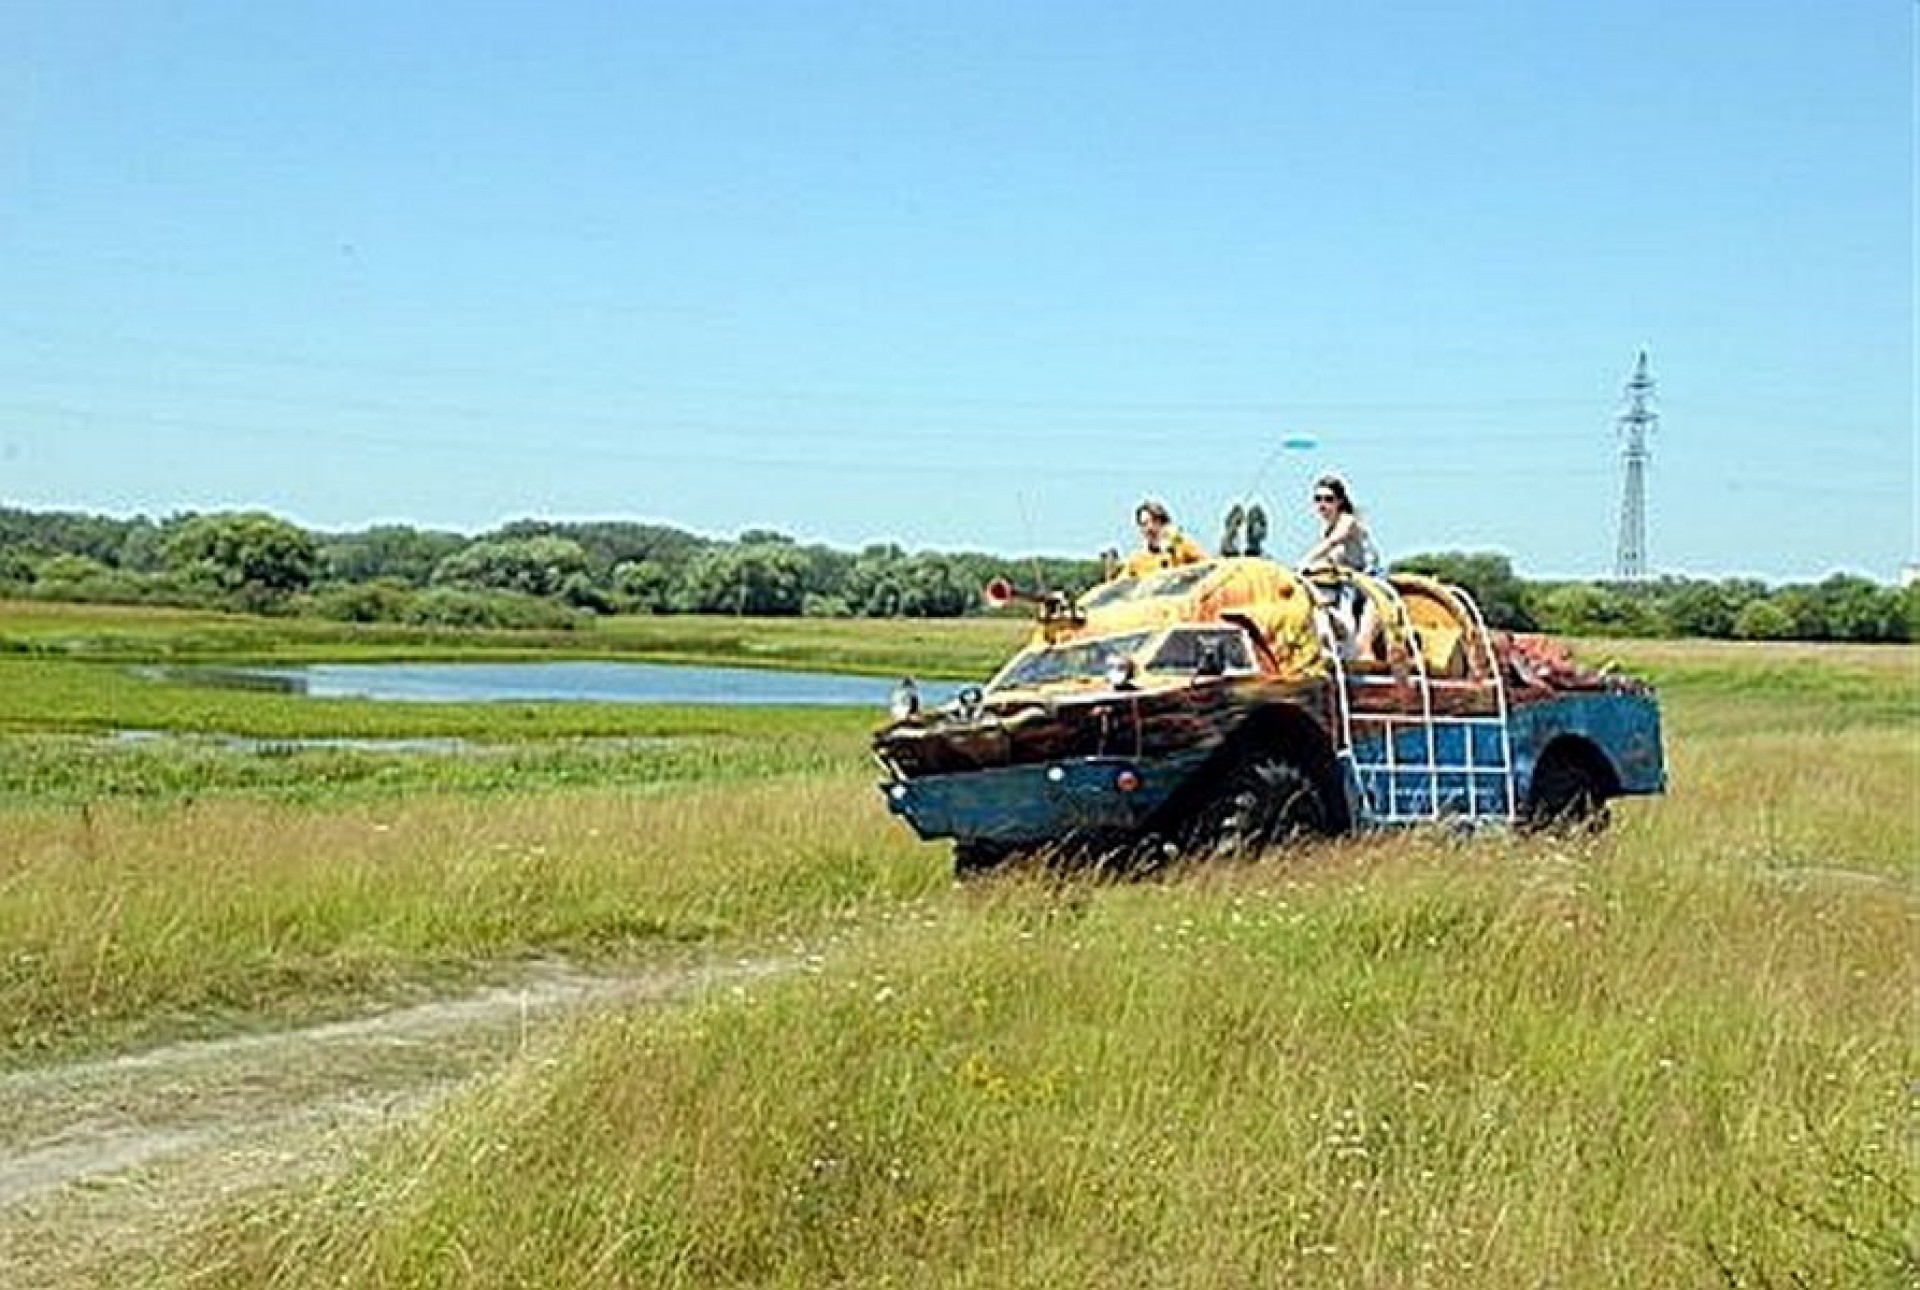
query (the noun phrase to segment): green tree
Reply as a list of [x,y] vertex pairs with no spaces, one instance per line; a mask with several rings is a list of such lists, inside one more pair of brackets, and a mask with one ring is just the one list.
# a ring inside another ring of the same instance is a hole
[[886,618],[902,616],[906,600],[905,552],[894,544],[874,544],[864,548],[853,561],[847,575],[844,598],[855,614],[863,617]]
[[427,585],[439,564],[465,547],[468,540],[455,533],[418,529],[404,525],[383,525],[320,539],[319,546],[326,578],[330,581],[359,583],[383,579],[395,580],[412,588]]
[[675,602],[676,580],[674,570],[662,561],[644,558],[624,561],[615,567],[611,576],[614,607],[621,612],[654,614],[670,612]]
[[596,581],[586,571],[578,571],[568,575],[560,588],[559,597],[563,602],[575,608],[602,615],[615,613],[615,605],[609,590]]
[[852,609],[842,597],[835,595],[826,595],[808,591],[803,598],[801,612],[804,617],[813,618],[846,618],[852,616]]
[[85,556],[108,568],[117,567],[129,527],[146,520],[125,521],[75,512],[37,512],[11,508],[0,508],[0,547],[11,547],[31,557],[70,554]]
[[1769,601],[1784,613],[1790,625],[1788,639],[1811,640],[1825,640],[1831,636],[1825,597],[1814,588],[1804,585],[1790,585],[1778,589],[1769,596]]
[[1660,634],[1661,622],[1656,601],[1617,584],[1564,583],[1544,586],[1530,591],[1530,602],[1537,607],[1539,624],[1545,631],[1575,635],[1606,636],[1648,636]]
[[20,552],[6,548],[0,548],[0,583],[16,587],[22,587],[33,582],[36,576],[33,564]]
[[313,537],[293,524],[263,512],[236,512],[193,516],[168,531],[161,551],[169,571],[186,581],[215,588],[226,602],[238,608],[256,610],[274,608],[312,583],[319,559]]
[[904,563],[904,595],[901,612],[910,617],[957,617],[968,613],[980,600],[980,587],[968,574],[965,559],[932,553],[918,553]]
[[1794,624],[1789,614],[1771,599],[1758,599],[1746,604],[1737,616],[1733,628],[1733,635],[1738,639],[1770,641],[1789,639],[1794,635]]
[[1490,627],[1531,632],[1539,625],[1530,603],[1528,589],[1514,573],[1509,558],[1497,553],[1448,553],[1418,553],[1393,563],[1393,571],[1423,574],[1461,587],[1473,596]]
[[164,530],[144,516],[138,516],[127,524],[117,556],[117,564],[123,569],[143,573],[159,573],[165,571]]
[[1834,639],[1864,642],[1889,642],[1905,639],[1904,606],[1899,592],[1856,575],[1834,574],[1814,590],[1821,603],[1829,630]]
[[586,554],[587,571],[598,582],[609,581],[613,570],[622,563],[653,559],[677,570],[699,550],[710,544],[708,540],[669,526],[621,521],[557,522],[520,518],[482,536],[481,540],[525,539],[539,537],[563,538],[577,543]]
[[806,590],[808,595],[833,608],[813,616],[846,616],[850,611],[846,606],[846,591],[851,570],[855,560],[855,555],[817,544],[811,544],[801,548],[809,567]]
[[794,546],[780,543],[761,543],[752,545],[729,544],[706,549],[693,558],[676,589],[676,608],[692,612],[771,616],[798,616],[805,597],[806,556]]
[[1735,621],[1746,600],[1731,585],[1700,581],[1687,581],[1670,587],[1660,597],[1660,612],[1670,633],[1685,637],[1725,638],[1732,635]]
[[435,585],[516,592],[537,597],[559,596],[573,575],[586,573],[586,552],[572,539],[547,536],[476,541],[445,559],[436,568],[431,578]]
[[28,580],[36,582],[44,593],[56,595],[74,592],[88,585],[98,585],[110,576],[111,568],[95,558],[77,553],[62,553],[43,559],[35,570],[30,570]]

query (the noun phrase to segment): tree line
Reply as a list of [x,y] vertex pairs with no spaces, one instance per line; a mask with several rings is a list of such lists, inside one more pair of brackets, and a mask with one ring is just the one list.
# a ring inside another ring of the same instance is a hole
[[[658,523],[519,520],[477,535],[391,524],[344,532],[313,532],[263,511],[184,513],[157,520],[0,508],[0,595],[18,598],[168,605],[441,626],[570,628],[602,615],[683,613],[839,617],[952,617],[985,612],[980,589],[997,574],[1040,588],[1079,591],[1101,580],[1100,560],[907,550],[879,543],[851,553],[762,529],[716,540]],[[1770,586],[1758,580],[1673,578],[1630,583],[1522,580],[1502,554],[1448,552],[1407,557],[1392,567],[1437,576],[1470,589],[1494,626],[1574,635],[1663,636],[1775,640],[1907,641],[1920,639],[1920,585],[1897,589],[1842,572],[1817,583]]]

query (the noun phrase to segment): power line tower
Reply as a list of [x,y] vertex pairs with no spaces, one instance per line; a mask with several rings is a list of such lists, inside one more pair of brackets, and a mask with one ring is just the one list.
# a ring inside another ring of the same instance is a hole
[[1625,387],[1627,407],[1617,420],[1623,442],[1624,477],[1615,575],[1622,581],[1636,581],[1646,577],[1646,470],[1649,459],[1648,434],[1657,426],[1658,416],[1649,406],[1656,385],[1649,372],[1648,354],[1641,350],[1633,375]]

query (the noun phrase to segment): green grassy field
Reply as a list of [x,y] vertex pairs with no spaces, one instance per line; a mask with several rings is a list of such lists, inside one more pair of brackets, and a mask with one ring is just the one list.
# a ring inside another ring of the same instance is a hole
[[[1916,856],[1920,856],[1920,651],[1625,644],[1588,647],[1660,682],[1674,787],[1668,798],[1626,803],[1600,838],[1394,836],[1335,843],[1129,885],[1023,874],[956,888],[944,857],[886,818],[864,763],[868,713],[460,707],[419,711],[177,687],[126,673],[128,664],[188,656],[367,657],[387,642],[278,636],[283,624],[0,609],[0,1062],[18,1068],[171,1039],[272,1027],[474,982],[538,957],[618,968],[693,953],[753,954],[781,969],[685,1005],[618,1010],[406,1127],[344,1174],[238,1204],[141,1265],[143,1279],[213,1286],[1202,1285],[1909,1285],[1920,1272],[1915,1117]],[[1007,623],[963,623],[935,643],[840,623],[801,663],[978,676],[1018,634]],[[608,652],[773,661],[798,625],[632,623]],[[260,750],[214,735],[450,737],[475,748],[444,756]],[[125,729],[199,732],[196,739],[111,740]],[[485,639],[484,650],[579,648]]]
[[0,654],[145,661],[471,658],[632,656],[667,661],[773,665],[813,670],[978,678],[998,664],[1031,626],[1025,619],[1010,617],[931,622],[920,620],[760,619],[689,615],[608,618],[576,631],[459,631],[378,624],[344,624],[311,619],[250,617],[184,610],[0,600]]

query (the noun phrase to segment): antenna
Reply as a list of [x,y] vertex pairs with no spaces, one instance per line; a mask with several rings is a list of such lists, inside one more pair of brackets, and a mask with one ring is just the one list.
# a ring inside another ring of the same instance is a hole
[[1246,504],[1253,501],[1268,471],[1283,454],[1291,452],[1310,452],[1318,447],[1318,440],[1314,435],[1295,432],[1285,435],[1273,449],[1261,460],[1240,500]]
[[1025,531],[1032,555],[1032,561],[1035,587],[1043,592],[1048,590],[1045,583],[1044,569],[1037,543],[1037,533],[1024,490],[1015,489],[1014,496],[1022,526]]
[[[1268,520],[1264,509],[1256,500],[1259,488],[1271,467],[1286,453],[1305,453],[1317,449],[1319,441],[1314,435],[1295,432],[1285,435],[1259,463],[1244,491],[1227,511],[1221,554],[1238,554],[1257,555],[1262,553],[1268,531]],[[1242,525],[1246,536],[1243,544],[1241,539]]]
[[1625,388],[1628,408],[1617,418],[1623,445],[1624,476],[1615,574],[1621,581],[1638,581],[1646,577],[1646,471],[1650,455],[1647,442],[1648,433],[1658,425],[1658,415],[1648,407],[1656,386],[1650,374],[1647,351],[1640,350],[1634,373]]

